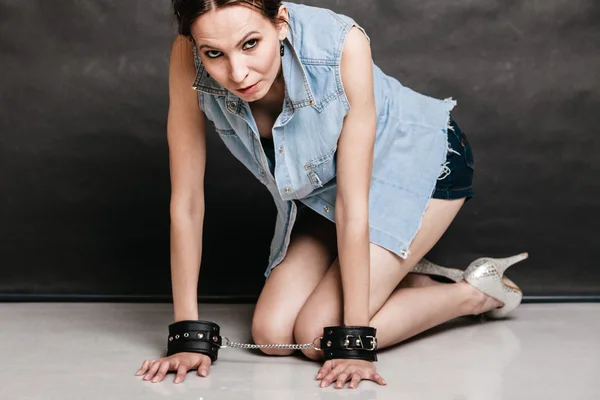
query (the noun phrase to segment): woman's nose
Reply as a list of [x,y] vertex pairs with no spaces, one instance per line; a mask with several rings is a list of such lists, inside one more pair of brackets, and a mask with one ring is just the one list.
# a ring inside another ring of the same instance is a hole
[[232,59],[230,63],[230,79],[234,82],[239,83],[243,82],[248,74],[249,69],[243,59],[237,59]]

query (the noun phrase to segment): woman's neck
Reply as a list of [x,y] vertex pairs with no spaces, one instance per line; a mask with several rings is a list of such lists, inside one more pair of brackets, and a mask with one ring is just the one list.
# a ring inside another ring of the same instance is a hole
[[276,78],[271,87],[265,96],[261,99],[257,101],[252,104],[253,106],[257,106],[264,109],[277,109],[281,110],[283,108],[283,104],[285,93],[285,83],[282,71],[281,67]]

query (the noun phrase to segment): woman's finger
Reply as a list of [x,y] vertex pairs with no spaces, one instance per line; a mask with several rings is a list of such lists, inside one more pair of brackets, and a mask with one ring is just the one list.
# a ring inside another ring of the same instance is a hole
[[175,378],[173,382],[177,384],[183,382],[187,373],[189,369],[188,368],[186,364],[181,363],[177,369],[177,373]]
[[211,364],[211,360],[207,357],[203,357],[201,361],[200,365],[198,368],[198,375],[199,375],[203,377],[207,377],[209,373]]
[[377,373],[374,373],[371,378],[370,380],[371,380],[379,384],[380,385],[386,385],[386,383],[384,379]]
[[166,375],[170,368],[170,361],[168,360],[163,360],[156,375],[155,376],[152,380],[153,383],[156,383],[162,381]]
[[344,371],[338,375],[337,380],[335,387],[337,389],[342,389],[350,376],[351,375],[350,372]]
[[318,380],[322,379],[325,376],[331,371],[332,366],[332,362],[331,360],[327,360],[319,370],[317,374],[315,379]]
[[320,386],[321,388],[327,387],[332,383],[345,368],[342,364],[332,369],[323,379]]
[[160,366],[161,362],[160,360],[157,360],[150,365],[148,372],[143,379],[147,381],[152,379],[157,372]]
[[137,376],[141,375],[147,370],[149,365],[151,361],[152,360],[145,360],[140,368],[137,372],[136,374]]
[[351,389],[355,389],[363,378],[363,376],[361,372],[359,371],[355,371],[352,376],[352,378],[349,384],[349,388]]

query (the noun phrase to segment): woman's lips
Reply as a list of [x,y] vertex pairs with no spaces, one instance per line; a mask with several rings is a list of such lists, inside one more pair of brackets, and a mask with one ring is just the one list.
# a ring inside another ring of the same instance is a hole
[[237,89],[238,91],[239,92],[243,94],[248,94],[252,93],[256,90],[258,86],[258,82],[255,84],[241,89]]

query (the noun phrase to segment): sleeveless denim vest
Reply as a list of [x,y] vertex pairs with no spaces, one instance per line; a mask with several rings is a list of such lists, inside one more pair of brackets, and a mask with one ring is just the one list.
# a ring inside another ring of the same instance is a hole
[[[349,30],[354,26],[364,31],[353,19],[326,9],[284,2],[289,11],[290,29],[286,40],[282,66],[286,88],[283,108],[272,129],[276,163],[272,175],[249,104],[224,88],[207,74],[194,47],[197,75],[192,87],[198,92],[200,106],[227,147],[271,193],[277,209],[277,218],[265,277],[285,258],[297,212],[296,199],[334,223],[336,192],[336,151],[345,116],[350,108],[341,80],[340,64],[344,43]],[[408,89],[395,79],[386,75],[373,63],[377,124],[373,168],[369,199],[370,242],[385,248],[406,259],[410,253],[409,247],[418,230],[446,158],[447,146],[447,130],[451,111],[456,103],[453,99],[438,100]]]

